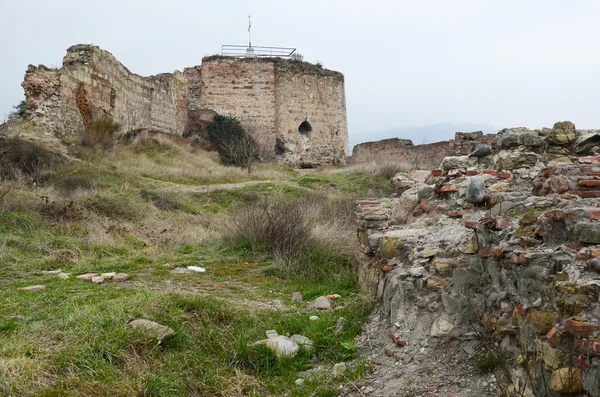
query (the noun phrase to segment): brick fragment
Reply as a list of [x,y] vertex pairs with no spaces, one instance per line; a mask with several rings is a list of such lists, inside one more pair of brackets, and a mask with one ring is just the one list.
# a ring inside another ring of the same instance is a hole
[[573,193],[582,198],[600,198],[600,191],[574,191]]
[[457,185],[450,185],[446,186],[442,186],[440,189],[440,192],[456,192],[459,190],[459,186]]
[[600,209],[594,209],[589,212],[589,218],[592,220],[600,220]]
[[462,218],[466,213],[466,211],[462,210],[453,210],[455,211],[450,211],[448,212],[448,216],[452,218]]
[[591,187],[599,187],[600,185],[600,180],[595,179],[592,179],[588,180],[580,180],[578,181],[578,185],[582,186]]
[[375,205],[379,203],[377,201],[369,200],[359,200],[355,202],[357,206],[358,205]]
[[432,170],[431,173],[434,177],[438,177],[443,175],[443,170],[439,169],[435,169],[437,170]]
[[600,356],[600,342],[589,340],[579,339],[574,340],[574,349],[586,355],[595,356]]
[[464,224],[465,227],[471,229],[477,229],[479,225],[479,222],[475,221],[465,221]]
[[559,334],[560,332],[558,328],[554,327],[547,333],[546,337],[548,341],[548,342],[552,347],[556,347],[558,346],[559,338]]
[[580,157],[578,158],[578,162],[584,164],[600,164],[600,156],[588,156],[586,157]]
[[436,206],[437,210],[441,212],[445,212],[447,209],[448,211],[449,205],[445,204],[440,204]]
[[574,319],[568,319],[564,325],[564,329],[571,334],[580,337],[586,337],[590,335],[600,328],[594,324],[578,321]]
[[430,211],[430,207],[429,203],[425,200],[422,200],[420,203],[420,207],[423,211],[428,213]]
[[500,217],[497,217],[495,221],[495,229],[500,230],[507,228],[509,224],[508,219]]
[[424,213],[424,211],[420,208],[416,208],[418,209],[413,210],[412,214],[414,215],[412,216],[418,216]]

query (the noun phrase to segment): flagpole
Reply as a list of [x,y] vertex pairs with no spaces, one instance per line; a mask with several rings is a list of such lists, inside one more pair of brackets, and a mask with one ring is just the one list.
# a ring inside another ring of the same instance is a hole
[[249,23],[248,27],[249,43],[249,48],[251,48],[252,47],[251,42],[251,23],[250,14],[248,17],[248,23]]

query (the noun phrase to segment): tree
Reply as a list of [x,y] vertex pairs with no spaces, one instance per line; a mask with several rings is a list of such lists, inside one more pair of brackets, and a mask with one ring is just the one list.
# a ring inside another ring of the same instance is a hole
[[211,123],[208,127],[208,138],[211,144],[218,152],[222,162],[226,165],[234,165],[245,169],[250,173],[254,164],[260,159],[260,147],[257,143],[244,129],[240,122],[236,118],[227,116],[216,115]]
[[26,102],[27,101],[23,100],[13,107],[15,110],[8,114],[8,120],[13,120],[17,118],[22,117],[25,115],[26,107]]

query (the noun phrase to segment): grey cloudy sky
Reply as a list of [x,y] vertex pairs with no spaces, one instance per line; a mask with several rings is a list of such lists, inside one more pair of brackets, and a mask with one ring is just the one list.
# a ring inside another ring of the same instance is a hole
[[144,75],[171,71],[200,63],[203,56],[219,53],[221,44],[244,44],[247,40],[247,15],[252,14],[253,45],[297,47],[309,62],[321,61],[326,67],[345,73],[349,131],[352,142],[369,140],[377,132],[403,127],[443,123],[482,123],[499,128],[511,126],[550,127],[556,120],[571,120],[580,128],[600,127],[600,0],[365,0],[230,0],[210,1],[106,0],[95,2],[76,0],[0,0],[0,119],[24,96],[20,84],[28,63],[59,66],[68,46],[78,43],[93,43],[111,52],[133,72]]

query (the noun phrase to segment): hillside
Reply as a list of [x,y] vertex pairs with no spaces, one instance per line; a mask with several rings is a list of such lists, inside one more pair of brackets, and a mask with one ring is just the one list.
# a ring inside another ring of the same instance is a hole
[[[216,154],[202,151],[181,140],[154,137],[100,151],[71,144],[58,153],[22,139],[0,138],[0,300],[0,394],[14,396],[141,396],[338,395],[338,386],[363,376],[369,367],[361,360],[349,367],[342,377],[332,378],[333,365],[358,356],[354,340],[366,318],[366,308],[359,295],[352,257],[354,233],[350,218],[353,199],[365,195],[380,195],[387,190],[390,170],[330,169],[306,174],[281,165],[258,165],[250,175],[244,170],[220,165]],[[253,343],[264,339],[267,329],[289,336],[296,334],[308,337],[314,346],[301,349],[295,357],[278,358],[270,349]],[[141,318],[169,327],[175,334],[163,339],[171,331],[155,335],[131,327]],[[312,303],[317,297],[338,294],[331,310],[317,310]],[[303,301],[292,301],[293,292],[301,292]],[[307,380],[298,386],[295,382],[302,377]]]

